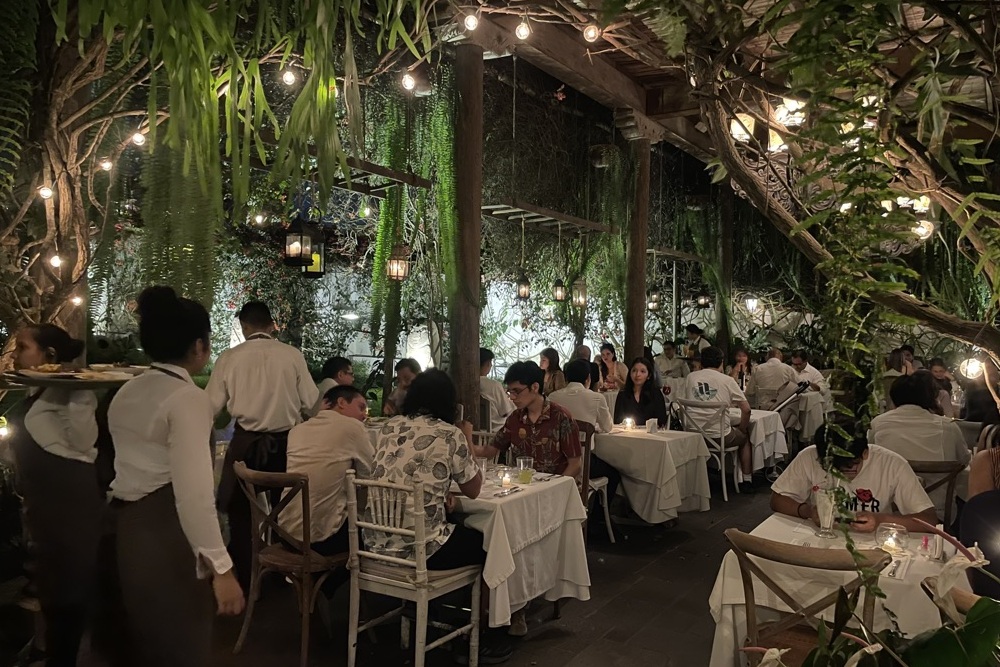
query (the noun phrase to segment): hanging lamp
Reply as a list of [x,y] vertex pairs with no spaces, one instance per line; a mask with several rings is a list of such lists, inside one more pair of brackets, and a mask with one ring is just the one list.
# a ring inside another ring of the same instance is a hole
[[284,253],[283,262],[286,266],[299,267],[307,266],[312,264],[313,244],[313,236],[307,220],[300,214],[290,223],[284,234]]
[[517,299],[521,301],[527,301],[531,295],[531,285],[524,268],[525,256],[525,224],[523,216],[521,222],[521,266],[516,285],[517,291]]
[[[552,291],[553,298],[557,302],[565,302],[567,298],[567,290],[562,280],[557,278],[553,284]],[[558,232],[558,248],[557,252],[558,256],[558,261],[562,261],[561,242],[561,223],[559,223],[557,228]]]

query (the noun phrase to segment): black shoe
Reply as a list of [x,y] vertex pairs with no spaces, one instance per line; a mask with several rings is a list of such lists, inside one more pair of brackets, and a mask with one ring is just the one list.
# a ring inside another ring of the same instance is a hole
[[[505,663],[513,656],[513,647],[510,642],[500,641],[491,641],[487,643],[481,643],[479,651],[479,664],[488,665],[493,665]],[[467,641],[463,641],[454,643],[454,659],[457,665],[466,665],[469,663],[469,645]]]
[[741,482],[739,485],[739,489],[740,493],[749,494],[754,494],[754,485],[750,482]]

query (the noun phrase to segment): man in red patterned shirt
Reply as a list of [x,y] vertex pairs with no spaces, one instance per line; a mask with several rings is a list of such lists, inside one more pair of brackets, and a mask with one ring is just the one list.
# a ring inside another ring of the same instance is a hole
[[582,472],[582,463],[579,430],[571,415],[563,408],[547,400],[541,392],[544,379],[544,371],[533,361],[513,363],[506,372],[504,380],[508,394],[517,409],[507,419],[504,426],[496,435],[492,444],[477,448],[476,456],[492,458],[499,452],[505,452],[512,448],[515,456],[530,456],[534,458],[534,467],[537,471],[579,477]]

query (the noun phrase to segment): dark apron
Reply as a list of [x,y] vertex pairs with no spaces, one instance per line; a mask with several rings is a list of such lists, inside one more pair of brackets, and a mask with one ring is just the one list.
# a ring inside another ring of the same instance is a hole
[[196,574],[196,558],[180,524],[172,485],[167,484],[137,501],[129,502],[116,499],[112,501],[117,527],[117,556],[122,595],[130,626],[135,636],[135,644],[143,656],[143,667],[201,667],[210,664],[214,602],[210,579],[200,580]]
[[46,451],[35,442],[25,427],[24,417],[45,390],[25,400],[23,412],[12,419],[17,486],[23,498],[24,517],[37,566],[35,576],[41,607],[46,620],[46,637],[50,664],[75,664],[77,651],[90,614],[95,592],[98,548],[106,505],[99,489],[95,465],[66,458]]
[[[287,463],[287,447],[288,431],[271,433],[247,431],[237,424],[225,457],[217,499],[217,507],[227,514],[230,535],[227,547],[238,579],[244,590],[249,590],[252,565],[252,535],[254,529],[249,501],[238,485],[233,466],[236,462],[243,461],[250,469],[266,472],[285,472]],[[281,489],[269,491],[271,506],[275,505],[280,498]]]

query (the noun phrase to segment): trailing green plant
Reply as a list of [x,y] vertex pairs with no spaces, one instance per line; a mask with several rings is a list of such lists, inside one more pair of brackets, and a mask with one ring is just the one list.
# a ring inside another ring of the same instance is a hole
[[5,10],[4,20],[0,22],[0,75],[4,83],[0,91],[0,191],[11,193],[19,169],[26,140],[26,130],[30,121],[33,86],[32,77],[37,71],[36,62],[37,52],[34,40],[39,21],[39,3],[27,0],[23,2],[11,3]]

